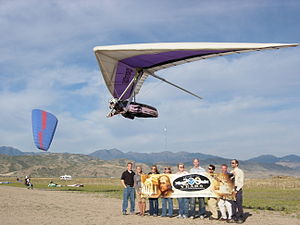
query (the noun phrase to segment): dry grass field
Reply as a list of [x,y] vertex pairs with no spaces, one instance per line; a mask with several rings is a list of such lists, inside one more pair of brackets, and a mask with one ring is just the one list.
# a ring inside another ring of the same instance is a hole
[[273,178],[263,179],[251,179],[247,180],[244,190],[244,207],[257,210],[261,210],[280,211],[286,214],[298,217],[300,220],[300,179],[293,177],[286,177],[278,176]]

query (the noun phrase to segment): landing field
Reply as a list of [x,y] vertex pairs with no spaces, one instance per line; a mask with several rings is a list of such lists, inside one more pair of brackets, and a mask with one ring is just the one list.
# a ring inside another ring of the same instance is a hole
[[[16,178],[8,178],[0,177],[0,181],[10,181],[14,184],[0,184],[0,194],[1,208],[0,212],[1,224],[9,225],[12,224],[123,224],[175,224],[195,224],[199,222],[198,220],[179,220],[175,218],[155,218],[147,216],[143,218],[136,216],[121,216],[121,197],[122,189],[119,179],[115,178],[77,178],[70,181],[60,181],[59,179],[45,178],[31,178],[34,185],[34,190],[27,190],[22,183],[16,181]],[[244,206],[248,217],[245,224],[300,224],[300,179],[289,177],[275,177],[277,178],[259,179],[250,179],[246,181]],[[79,183],[86,185],[83,187],[68,187],[52,188],[46,187],[51,180],[55,183],[63,185]],[[219,224],[222,222],[213,222],[205,219],[202,224]]]

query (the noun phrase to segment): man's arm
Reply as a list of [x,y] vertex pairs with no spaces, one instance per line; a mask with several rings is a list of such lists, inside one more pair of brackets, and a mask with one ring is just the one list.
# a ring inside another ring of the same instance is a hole
[[243,188],[244,184],[244,173],[241,169],[240,171],[239,176],[239,181],[238,185],[237,190],[238,191]]
[[126,185],[123,179],[121,179],[121,182],[124,188],[126,188]]

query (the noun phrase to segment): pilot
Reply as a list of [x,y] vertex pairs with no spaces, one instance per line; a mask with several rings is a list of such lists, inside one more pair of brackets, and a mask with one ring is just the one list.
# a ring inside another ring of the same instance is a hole
[[109,108],[111,109],[115,108],[116,104],[118,101],[116,98],[112,98],[109,102]]
[[112,110],[110,114],[109,115],[109,116],[113,116],[120,113],[125,113],[125,108],[123,102],[119,100],[116,98],[112,98],[109,102],[109,108]]

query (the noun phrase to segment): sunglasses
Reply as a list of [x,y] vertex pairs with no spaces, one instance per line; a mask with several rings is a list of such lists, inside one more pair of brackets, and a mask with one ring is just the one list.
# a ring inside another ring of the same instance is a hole
[[231,162],[231,164],[237,164],[235,162]]
[[169,168],[164,168],[164,170],[172,170]]
[[215,169],[209,168],[207,169],[209,170],[213,170]]

